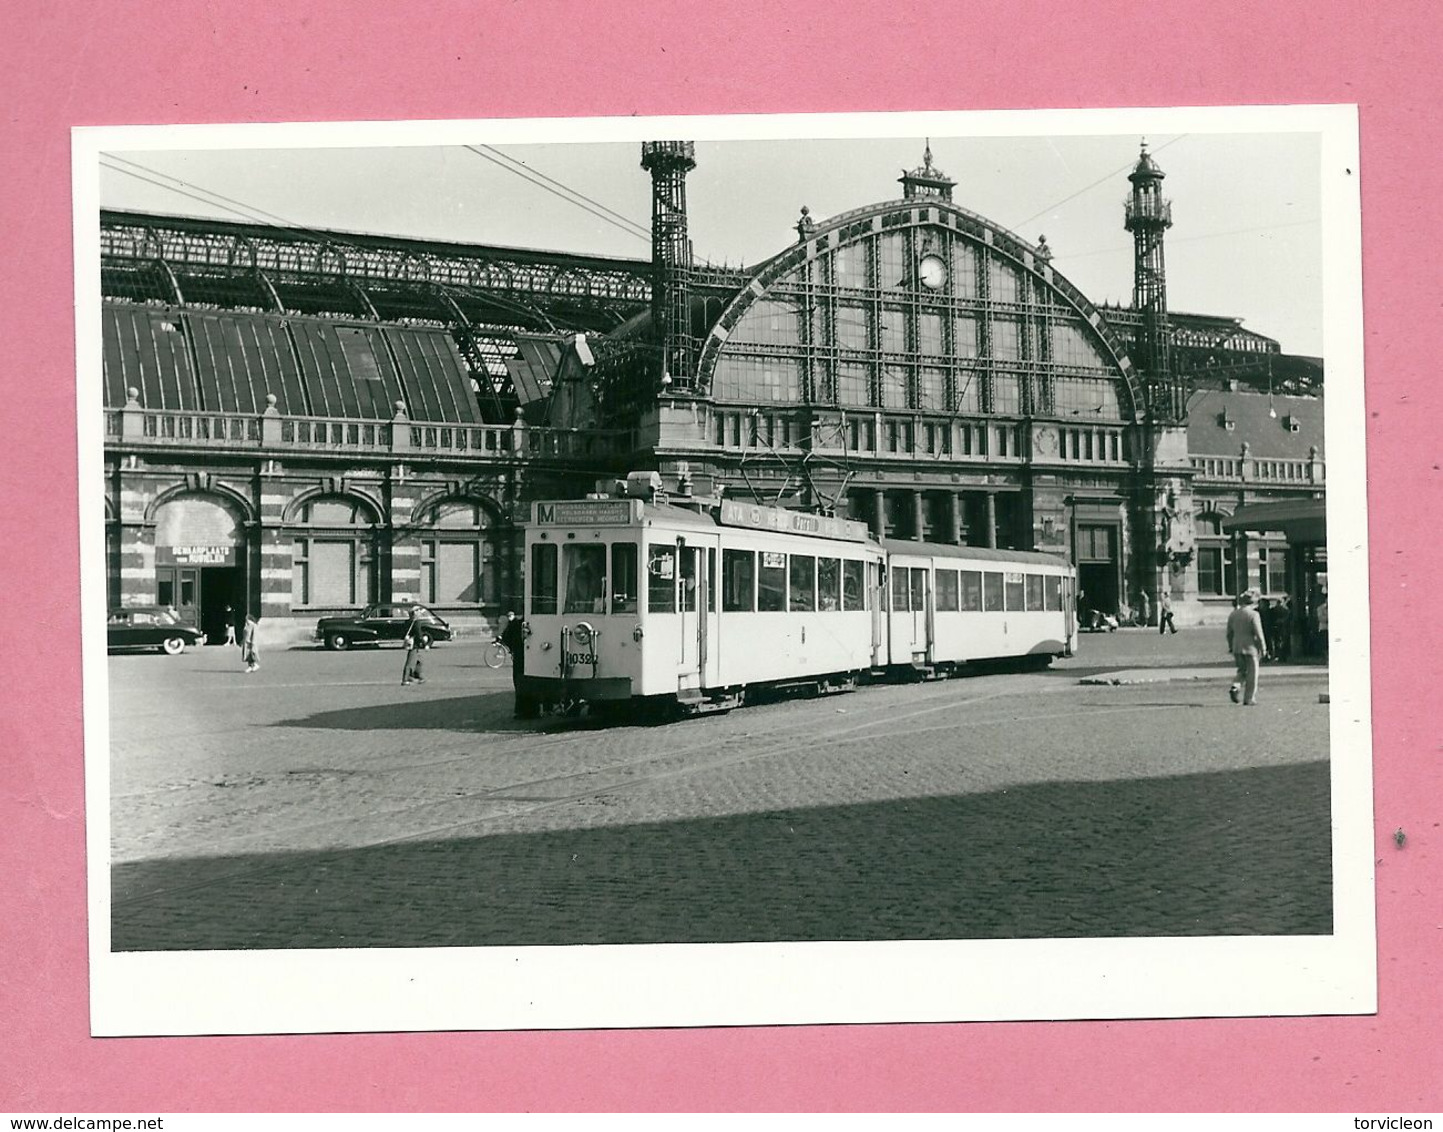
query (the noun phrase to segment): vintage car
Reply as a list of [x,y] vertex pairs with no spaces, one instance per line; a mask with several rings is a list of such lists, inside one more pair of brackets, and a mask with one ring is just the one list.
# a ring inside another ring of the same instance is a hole
[[172,608],[161,606],[133,606],[110,610],[107,624],[108,646],[110,650],[142,650],[157,649],[169,655],[177,655],[183,652],[187,645],[200,645],[206,641],[205,634],[192,626],[181,621]]
[[358,614],[323,617],[318,621],[313,637],[332,650],[344,650],[353,646],[375,644],[388,641],[401,642],[413,612],[423,623],[422,637],[425,644],[453,639],[454,632],[445,621],[422,604],[400,602],[368,606]]

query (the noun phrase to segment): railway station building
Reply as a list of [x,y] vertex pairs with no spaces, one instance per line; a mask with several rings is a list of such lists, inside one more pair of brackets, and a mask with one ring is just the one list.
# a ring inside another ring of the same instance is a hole
[[578,498],[633,470],[657,470],[668,496],[718,496],[818,511],[864,521],[878,537],[1045,551],[1075,563],[1085,606],[1117,614],[1170,593],[1179,623],[1220,622],[1241,588],[1291,593],[1301,612],[1326,594],[1326,543],[1292,547],[1285,528],[1240,529],[1231,518],[1253,504],[1320,501],[1325,490],[1322,359],[1294,355],[1230,316],[1169,311],[1163,251],[1172,219],[1161,167],[1142,149],[1118,217],[1134,238],[1133,303],[1098,306],[1054,269],[1045,238],[1030,242],[962,206],[928,147],[888,199],[820,220],[804,209],[771,258],[747,268],[720,268],[693,260],[685,186],[697,163],[691,142],[644,143],[640,163],[652,181],[652,257],[626,259],[111,211],[100,215],[107,585],[111,605],[170,604],[219,641],[227,618],[258,612],[267,644],[304,642],[319,616],[372,604],[423,601],[460,626],[479,629],[520,604],[522,527],[536,499]]

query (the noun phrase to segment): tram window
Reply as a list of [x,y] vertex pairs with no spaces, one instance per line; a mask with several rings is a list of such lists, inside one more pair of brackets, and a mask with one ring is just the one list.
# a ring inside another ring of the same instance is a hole
[[652,613],[676,613],[676,550],[675,546],[655,545],[648,548],[648,565],[647,569],[648,611]]
[[698,549],[688,547],[682,549],[680,589],[679,590],[682,612],[695,612],[698,607],[697,589],[698,585],[698,558],[702,551]]
[[755,605],[755,594],[756,568],[754,552],[724,549],[722,553],[722,611],[727,612],[751,612]]
[[789,608],[793,611],[815,611],[817,607],[816,574],[816,559],[812,556],[792,555],[790,559],[789,570]]
[[762,552],[758,575],[757,610],[762,611],[784,611],[786,607],[787,581],[786,572],[786,556],[782,553]]
[[531,614],[555,614],[557,610],[557,545],[550,543],[538,543],[532,546],[530,586]]
[[617,543],[612,546],[612,599],[611,612],[616,613],[636,613],[638,597],[637,581],[638,547],[632,543]]
[[605,612],[606,574],[606,547],[602,544],[568,544],[564,547],[563,560],[565,580],[564,613],[600,614]]
[[1005,575],[1006,609],[1010,611],[1023,611],[1026,607],[1024,574],[1010,572]]
[[927,570],[923,568],[912,568],[910,572],[911,607],[913,611],[924,612],[926,608],[926,588]]
[[1026,578],[1026,607],[1028,611],[1041,611],[1045,608],[1043,594],[1043,576],[1028,574]]
[[960,572],[960,610],[965,611],[979,611],[983,610],[982,576],[980,572],[964,570]]
[[823,611],[837,611],[841,609],[841,561],[833,558],[818,558],[817,563],[817,577],[818,607]]
[[1002,611],[1004,607],[1004,597],[1003,574],[994,572],[984,572],[983,577],[983,587],[984,607],[985,611]]
[[843,610],[848,611],[860,611],[866,609],[865,562],[847,559],[843,564]]
[[911,609],[910,595],[909,572],[906,567],[894,566],[892,570],[892,582],[891,587],[893,612],[905,612]]
[[951,612],[960,610],[960,602],[958,578],[958,572],[950,569],[941,569],[936,572],[936,609],[940,612]]
[[1063,610],[1063,604],[1061,583],[1062,579],[1056,575],[1049,575],[1044,577],[1045,601],[1045,608],[1050,611],[1059,611]]

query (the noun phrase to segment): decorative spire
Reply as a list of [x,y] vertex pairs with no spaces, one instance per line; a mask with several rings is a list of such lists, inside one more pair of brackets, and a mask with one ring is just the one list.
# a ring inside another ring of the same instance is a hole
[[950,179],[947,174],[933,164],[933,153],[930,148],[930,137],[925,143],[923,164],[915,169],[904,172],[900,180],[904,190],[904,198],[933,197],[950,201],[956,182]]

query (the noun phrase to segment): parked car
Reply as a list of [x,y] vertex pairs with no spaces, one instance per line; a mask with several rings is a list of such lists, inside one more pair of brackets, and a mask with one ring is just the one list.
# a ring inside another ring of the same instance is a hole
[[169,655],[177,655],[183,652],[186,646],[203,644],[207,638],[204,633],[181,621],[172,609],[162,606],[133,606],[110,610],[107,624],[108,648],[113,650],[158,649]]
[[453,640],[454,632],[446,622],[430,609],[418,603],[384,603],[366,607],[360,614],[323,617],[318,621],[313,637],[332,650],[344,650],[352,646],[402,640],[413,611],[423,623],[422,635],[425,643]]

